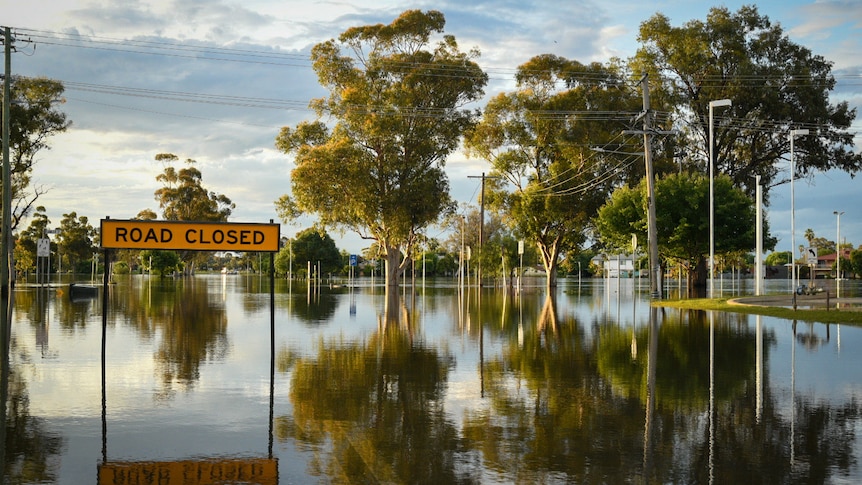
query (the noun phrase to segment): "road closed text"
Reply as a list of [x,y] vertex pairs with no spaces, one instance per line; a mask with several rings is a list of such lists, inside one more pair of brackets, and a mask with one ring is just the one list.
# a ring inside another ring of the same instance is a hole
[[279,250],[279,224],[222,223],[194,223],[167,221],[146,221],[102,219],[101,224],[101,234],[102,248],[111,249],[147,249],[225,251],[252,251],[275,252]]

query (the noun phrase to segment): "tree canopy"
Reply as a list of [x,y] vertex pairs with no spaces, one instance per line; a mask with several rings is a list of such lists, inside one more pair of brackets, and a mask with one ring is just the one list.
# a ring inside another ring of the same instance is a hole
[[[705,175],[685,173],[674,174],[658,179],[655,187],[657,240],[661,258],[682,262],[688,270],[690,290],[697,286],[704,286],[706,277],[706,257],[709,253],[709,179]],[[755,245],[755,209],[753,201],[740,189],[734,187],[729,177],[722,175],[714,179],[715,200],[720,201],[715,207],[714,226],[715,253],[720,254],[749,249]],[[595,221],[596,232],[605,246],[610,250],[630,247],[633,233],[642,241],[646,241],[647,233],[646,198],[646,185],[645,180],[636,188],[624,187],[614,192],[611,198],[599,211]],[[775,246],[775,239],[768,235],[768,224],[764,222],[764,248],[771,249]]]
[[333,239],[327,233],[315,228],[308,228],[296,234],[295,238],[288,244],[284,245],[276,257],[275,262],[276,270],[281,274],[287,274],[289,270],[291,253],[293,258],[293,272],[305,270],[309,261],[315,268],[320,262],[322,274],[337,271],[341,265],[341,256]]
[[[279,214],[293,214],[297,211],[317,214],[322,225],[350,230],[377,242],[385,254],[387,265],[387,286],[398,285],[398,271],[408,262],[400,254],[409,254],[422,229],[452,209],[448,179],[443,169],[446,157],[458,147],[462,133],[474,122],[474,114],[463,107],[481,97],[488,77],[473,60],[477,52],[461,52],[453,36],[445,34],[433,48],[429,47],[432,35],[442,33],[445,23],[444,14],[435,11],[408,10],[388,25],[379,24],[350,28],[334,39],[313,46],[311,58],[321,85],[329,91],[329,96],[311,101],[319,119],[282,129],[276,140],[277,149],[295,155],[296,168],[291,172],[292,196],[284,196],[277,203]],[[336,121],[333,127],[321,120],[325,115]]]
[[610,193],[625,177],[626,170],[622,170],[620,164],[591,149],[618,136],[640,109],[640,94],[626,86],[619,74],[610,67],[595,63],[589,65],[548,54],[535,57],[519,67],[516,76],[518,84],[516,91],[500,94],[488,102],[481,122],[466,138],[467,153],[489,160],[498,178],[491,185],[489,197],[491,206],[506,214],[506,220],[514,230],[537,246],[548,275],[547,286],[553,286],[560,253],[577,248],[585,241],[591,219]]
[[59,81],[40,77],[13,76],[10,81],[11,97],[13,101],[10,106],[10,140],[9,144],[11,167],[11,228],[15,230],[23,218],[29,215],[33,205],[45,189],[38,186],[31,186],[33,168],[39,151],[50,148],[47,140],[53,135],[64,132],[70,124],[65,114],[57,109],[55,105],[63,102],[64,85]]
[[[28,271],[36,267],[37,257],[37,240],[47,237],[47,229],[51,222],[46,213],[46,208],[42,206],[37,206],[31,218],[30,223],[27,228],[20,232],[15,242],[14,257],[16,270],[20,272]],[[56,248],[56,244],[52,243],[52,253]]]
[[97,245],[97,231],[90,225],[87,216],[79,216],[73,211],[63,215],[56,237],[58,249],[61,258],[67,262],[67,267],[75,271],[83,269],[78,267],[79,263],[92,258]]
[[736,186],[743,187],[752,196],[755,190],[754,175],[760,175],[766,188],[791,180],[789,174],[781,176],[782,167],[778,162],[790,153],[789,130],[808,128],[811,135],[798,137],[795,144],[796,176],[810,176],[819,171],[838,169],[853,174],[862,167],[862,156],[852,152],[854,134],[848,131],[857,114],[846,102],[830,103],[829,94],[835,86],[831,62],[790,40],[781,27],[759,13],[755,6],[744,6],[734,13],[723,7],[712,7],[705,21],[691,20],[680,27],[672,26],[667,15],[657,14],[641,24],[638,40],[643,44],[632,63],[633,69],[656,74],[650,79],[662,79],[652,95],[676,107],[674,111],[682,136],[678,137],[692,169],[706,171],[708,159],[708,107],[711,100],[730,99],[733,105],[714,112],[716,172],[728,174]]
[[[193,221],[222,222],[227,221],[235,206],[227,196],[210,191],[202,185],[202,172],[193,166],[196,162],[191,159],[186,159],[187,167],[178,170],[169,164],[165,167],[163,172],[155,178],[164,185],[155,192],[155,196],[158,201],[165,220],[180,221]],[[156,155],[155,159],[164,163],[170,163],[178,160],[177,155],[161,153]]]
[[[166,164],[163,172],[155,178],[164,185],[155,191],[155,198],[159,203],[164,219],[173,221],[224,222],[228,219],[236,205],[225,195],[210,191],[203,186],[201,171],[194,167],[196,160],[186,159],[187,167],[178,170],[170,164],[179,160],[175,154],[162,153],[155,156],[156,160]],[[182,267],[190,273],[194,273],[196,260],[204,261],[208,257],[205,253],[194,251],[183,251],[179,256],[182,262],[191,263]],[[139,212],[137,219],[152,219],[153,212],[147,209]]]

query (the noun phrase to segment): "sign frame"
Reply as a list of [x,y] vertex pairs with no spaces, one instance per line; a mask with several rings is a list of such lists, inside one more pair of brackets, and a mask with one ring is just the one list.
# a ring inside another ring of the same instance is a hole
[[105,249],[137,249],[256,252],[278,252],[280,248],[280,223],[203,222],[150,220],[126,220],[105,218],[100,221],[100,248]]

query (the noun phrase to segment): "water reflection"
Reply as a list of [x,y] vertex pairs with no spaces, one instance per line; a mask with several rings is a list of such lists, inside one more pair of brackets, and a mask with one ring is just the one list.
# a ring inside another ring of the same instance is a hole
[[[742,315],[651,308],[646,290],[630,281],[588,281],[550,296],[528,285],[522,292],[471,288],[463,292],[448,281],[386,295],[378,288],[312,288],[281,281],[275,286],[275,341],[271,340],[270,287],[266,278],[221,275],[177,280],[130,277],[111,288],[107,315],[99,300],[72,301],[56,288],[16,292],[4,445],[4,483],[92,483],[97,463],[119,483],[136,473],[184,470],[269,470],[245,481],[252,483],[454,483],[819,483],[862,480],[859,464],[860,389],[853,370],[862,364],[860,329]],[[102,315],[106,319],[107,358],[104,383],[97,382]],[[98,437],[103,418],[111,432],[104,444]],[[271,364],[270,345],[279,349]],[[105,414],[99,404],[106,388]]]

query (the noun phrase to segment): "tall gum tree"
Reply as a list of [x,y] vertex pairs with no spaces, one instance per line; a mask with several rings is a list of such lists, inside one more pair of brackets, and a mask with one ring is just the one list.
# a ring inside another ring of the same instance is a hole
[[31,214],[34,203],[46,191],[42,187],[32,184],[32,174],[38,152],[51,148],[47,140],[54,135],[64,132],[70,124],[65,114],[57,109],[56,105],[65,101],[63,97],[64,87],[60,81],[39,77],[32,78],[15,75],[11,80],[10,130],[11,192],[11,228],[15,230],[23,218]]
[[[162,183],[162,187],[156,190],[154,194],[165,220],[174,221],[219,222],[226,222],[236,205],[226,195],[217,193],[209,190],[202,185],[202,172],[193,166],[197,161],[190,159],[186,160],[187,167],[177,170],[171,163],[178,161],[178,157],[170,153],[160,153],[155,156],[156,161],[162,162],[165,166],[163,172],[156,177],[157,182]],[[183,251],[180,256],[183,261],[189,263],[183,270],[189,274],[194,274],[196,260],[205,260],[206,254],[193,251]],[[147,212],[143,211],[138,216],[147,216]]]
[[[473,60],[479,52],[461,52],[454,37],[445,34],[433,48],[429,45],[432,35],[443,33],[445,19],[441,12],[411,10],[403,13],[389,25],[381,24],[349,28],[337,39],[315,45],[310,56],[320,84],[329,91],[329,96],[311,101],[319,120],[283,128],[276,140],[277,149],[294,156],[295,167],[291,173],[292,195],[282,196],[276,203],[279,216],[289,218],[298,213],[315,213],[321,225],[354,231],[362,237],[376,242],[386,262],[386,288],[398,285],[400,272],[410,260],[404,257],[419,240],[421,230],[454,209],[444,168],[445,158],[457,148],[464,131],[475,122],[476,114],[466,109],[466,105],[481,98],[488,77]],[[322,121],[324,116],[335,121],[331,127]]]
[[546,271],[548,288],[556,287],[556,273],[560,255],[579,248],[586,239],[592,218],[614,188],[626,178],[631,168],[591,148],[605,145],[616,137],[641,110],[641,98],[612,67],[595,63],[587,65],[550,54],[533,57],[517,69],[517,90],[497,95],[491,100],[484,111],[482,120],[466,139],[467,154],[489,160],[496,178],[491,181],[487,199],[489,206],[503,213],[514,232],[535,244]]
[[[776,163],[790,156],[789,130],[807,128],[811,135],[800,137],[795,141],[796,178],[810,176],[820,171],[835,169],[853,174],[862,168],[862,156],[852,152],[854,132],[848,131],[857,113],[845,102],[831,103],[829,96],[836,84],[832,71],[832,63],[791,40],[780,26],[759,13],[755,6],[744,6],[734,13],[723,7],[712,7],[705,21],[692,20],[678,27],[671,25],[668,16],[657,14],[641,24],[638,39],[642,46],[630,64],[634,70],[651,72],[650,79],[659,80],[652,93],[655,99],[662,99],[675,106],[676,127],[681,131],[677,153],[687,152],[689,168],[704,171],[708,168],[708,113],[710,100],[730,99],[733,105],[714,112],[715,154],[716,171],[730,176],[735,186],[741,187],[752,197],[756,191],[754,175],[761,175],[761,184],[768,188],[791,180],[784,164]],[[764,197],[768,203],[768,190]]]

